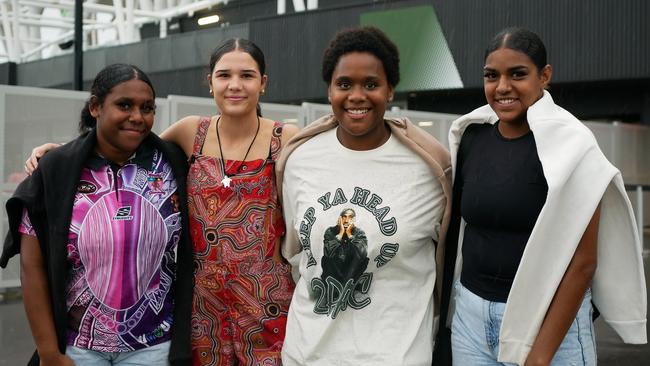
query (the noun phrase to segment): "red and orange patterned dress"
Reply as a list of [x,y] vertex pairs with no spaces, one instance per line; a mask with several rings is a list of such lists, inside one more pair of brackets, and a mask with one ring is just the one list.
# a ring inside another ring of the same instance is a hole
[[194,365],[281,365],[280,354],[285,334],[286,317],[294,286],[290,272],[290,266],[272,259],[278,237],[284,235],[285,229],[277,196],[277,189],[274,176],[274,164],[280,149],[282,124],[275,122],[268,158],[244,162],[228,160],[224,162],[226,174],[232,178],[229,188],[222,185],[223,174],[220,158],[202,155],[202,149],[211,118],[201,118],[194,144],[192,161],[187,182],[190,213],[190,226],[194,252],[195,280],[192,323],[192,356]]

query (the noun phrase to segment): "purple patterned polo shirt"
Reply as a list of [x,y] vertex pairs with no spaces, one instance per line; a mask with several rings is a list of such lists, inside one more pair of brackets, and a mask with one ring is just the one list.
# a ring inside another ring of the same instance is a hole
[[[68,277],[66,298],[68,311],[68,345],[103,352],[127,352],[155,345],[170,340],[173,301],[172,284],[175,278],[175,252],[181,231],[181,219],[176,191],[177,187],[171,168],[160,152],[143,145],[122,168],[97,156],[91,158],[82,172],[75,197],[67,247],[70,270]],[[22,234],[35,235],[25,210],[20,230]]]

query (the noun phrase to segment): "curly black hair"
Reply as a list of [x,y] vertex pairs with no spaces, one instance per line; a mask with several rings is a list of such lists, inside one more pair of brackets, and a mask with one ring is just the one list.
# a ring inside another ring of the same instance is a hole
[[400,79],[399,66],[399,52],[397,46],[388,38],[384,32],[375,27],[369,26],[351,28],[338,32],[331,41],[324,53],[322,64],[322,79],[329,85],[331,81],[334,70],[340,58],[347,53],[356,52],[367,52],[378,58],[382,63],[390,86],[394,87],[398,84]]

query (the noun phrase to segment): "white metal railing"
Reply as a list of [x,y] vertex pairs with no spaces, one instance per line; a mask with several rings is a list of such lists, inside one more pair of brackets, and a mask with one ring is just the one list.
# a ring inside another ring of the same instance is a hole
[[[0,0],[0,62],[10,61],[18,63],[56,55],[66,52],[59,48],[59,44],[72,40],[74,36],[74,16],[75,0]],[[83,30],[84,48],[94,48],[109,45],[133,43],[140,40],[139,29],[143,24],[158,23],[160,38],[165,38],[167,34],[168,22],[173,18],[185,15],[191,16],[196,12],[208,9],[220,4],[226,4],[234,0],[117,0],[109,1],[85,0],[83,4]],[[300,12],[317,9],[319,0],[292,0],[294,12]],[[287,10],[287,0],[277,0],[277,14],[285,14]]]
[[[74,0],[0,0],[0,62],[9,61],[18,63],[62,53],[58,45],[74,38]],[[167,22],[173,18],[184,15],[192,16],[195,12],[208,9],[234,0],[201,0],[197,1],[185,0],[115,0],[102,5],[95,0],[83,1],[83,36],[85,48],[93,48],[109,44],[124,44],[140,41],[139,28],[145,23],[158,23],[160,27],[160,38],[167,37]],[[49,51],[48,55],[43,51]]]

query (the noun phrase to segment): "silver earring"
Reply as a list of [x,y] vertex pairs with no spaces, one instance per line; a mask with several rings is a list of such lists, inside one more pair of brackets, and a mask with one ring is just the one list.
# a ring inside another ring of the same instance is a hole
[[209,94],[212,95],[213,95],[213,90],[211,89],[209,89]]

